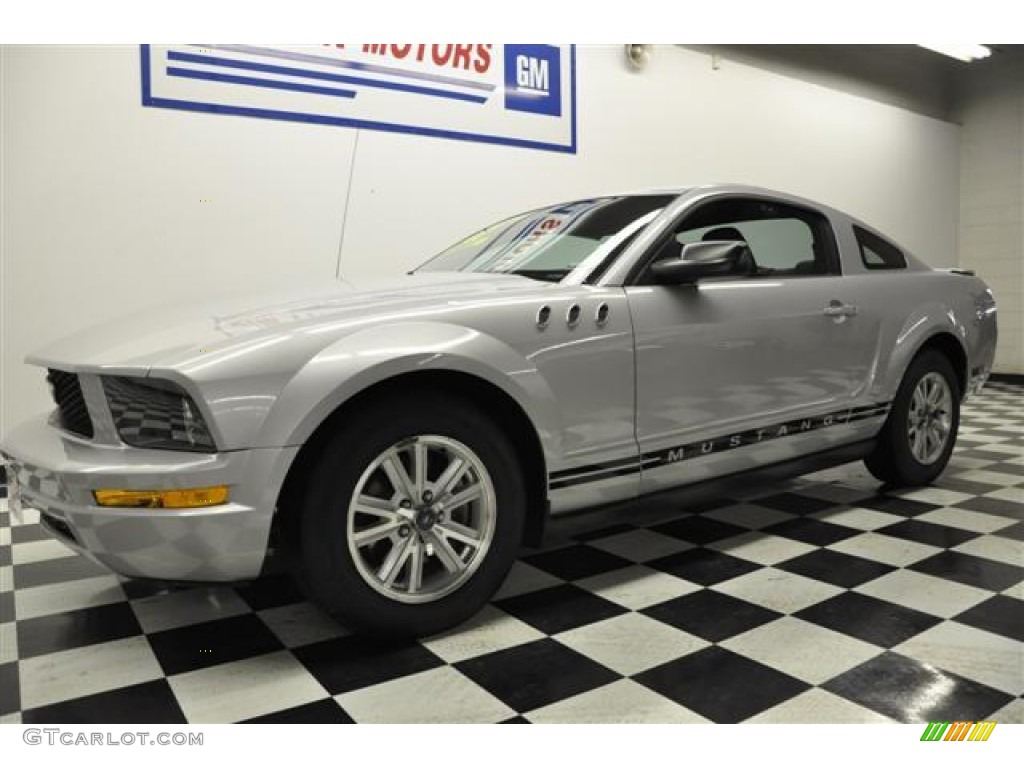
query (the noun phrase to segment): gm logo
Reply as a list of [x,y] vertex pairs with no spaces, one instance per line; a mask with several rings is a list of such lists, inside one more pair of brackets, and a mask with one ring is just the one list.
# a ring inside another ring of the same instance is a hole
[[560,49],[555,46],[539,44],[510,44],[504,46],[505,96],[505,107],[509,110],[539,114],[557,117],[561,116],[561,70]]

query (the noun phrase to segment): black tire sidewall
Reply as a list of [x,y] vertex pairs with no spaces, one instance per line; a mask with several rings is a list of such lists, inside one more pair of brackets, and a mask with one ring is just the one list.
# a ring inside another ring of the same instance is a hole
[[[421,636],[436,633],[457,625],[479,611],[501,585],[519,550],[525,514],[525,487],[515,451],[501,431],[476,406],[442,395],[427,393],[372,404],[351,419],[326,445],[313,471],[302,512],[298,566],[300,580],[316,602],[352,628],[370,634]],[[482,562],[470,579],[454,592],[438,600],[421,604],[402,603],[388,598],[369,586],[355,567],[347,542],[347,509],[355,487],[366,467],[384,450],[406,438],[429,433],[458,440],[472,450],[484,464],[494,485],[497,504],[494,538]]]

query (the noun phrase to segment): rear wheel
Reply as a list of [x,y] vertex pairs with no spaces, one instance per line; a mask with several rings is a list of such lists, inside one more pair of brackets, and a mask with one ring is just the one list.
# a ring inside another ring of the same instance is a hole
[[435,394],[378,402],[354,416],[326,445],[313,471],[302,514],[298,566],[300,579],[316,602],[356,630],[376,634],[419,636],[437,633],[463,622],[480,609],[500,586],[517,554],[525,512],[523,480],[514,450],[499,429],[472,404]]
[[948,462],[956,440],[959,422],[960,393],[955,372],[948,358],[936,350],[925,350],[913,360],[905,375],[875,449],[865,462],[870,472],[878,479],[894,485],[927,485],[941,474]]

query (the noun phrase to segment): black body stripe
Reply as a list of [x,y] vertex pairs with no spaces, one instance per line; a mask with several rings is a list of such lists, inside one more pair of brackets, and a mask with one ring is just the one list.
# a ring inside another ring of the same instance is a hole
[[581,477],[569,477],[556,480],[552,479],[549,485],[550,489],[554,490],[584,483],[607,479],[614,477],[634,474],[640,471],[641,467],[640,462],[634,457],[628,465],[615,469],[608,470],[592,474],[587,474]]
[[871,405],[845,409],[807,418],[792,420],[670,448],[661,449],[633,457],[557,471],[549,474],[549,487],[553,490],[637,473],[644,469],[649,469],[726,451],[758,444],[764,442],[820,429],[886,415],[892,403],[876,403]]
[[634,465],[638,463],[638,458],[634,456],[626,458],[595,464],[582,466],[574,468],[552,472],[549,476],[551,480],[588,473],[609,470]]

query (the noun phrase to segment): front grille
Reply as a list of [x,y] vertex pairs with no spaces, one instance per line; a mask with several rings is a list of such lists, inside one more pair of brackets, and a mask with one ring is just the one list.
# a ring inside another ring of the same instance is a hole
[[51,369],[47,373],[47,380],[51,386],[53,397],[58,407],[60,424],[67,431],[89,438],[94,436],[93,425],[83,395],[77,375]]

